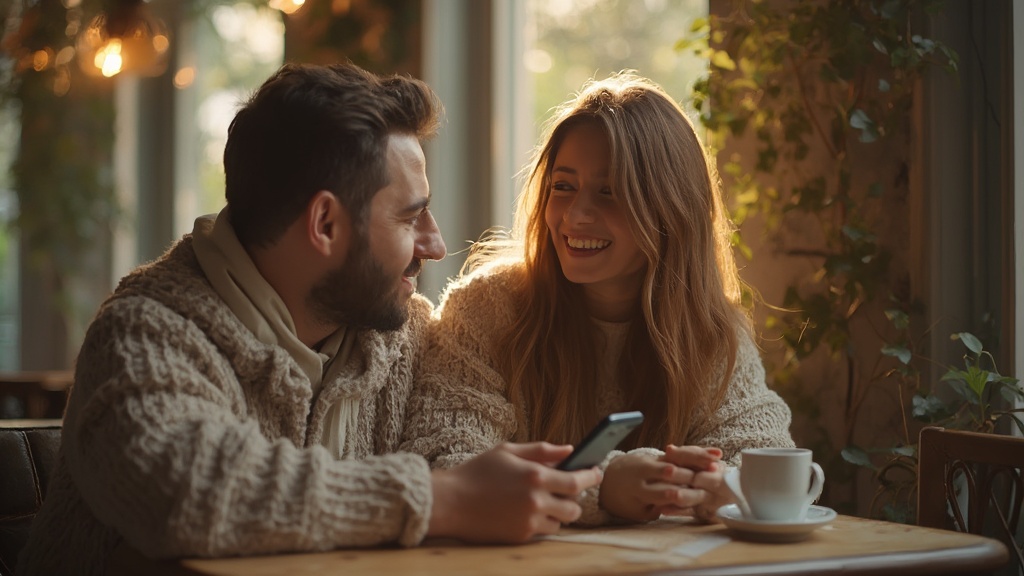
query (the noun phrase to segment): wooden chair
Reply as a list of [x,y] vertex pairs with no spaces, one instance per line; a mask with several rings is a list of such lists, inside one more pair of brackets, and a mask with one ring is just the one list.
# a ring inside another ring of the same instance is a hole
[[1021,544],[1016,541],[1024,499],[1024,438],[1006,435],[969,432],[927,426],[921,431],[919,439],[918,490],[918,525],[981,534],[1000,539],[1010,551],[1011,565],[1016,569],[1009,573],[1024,574]]

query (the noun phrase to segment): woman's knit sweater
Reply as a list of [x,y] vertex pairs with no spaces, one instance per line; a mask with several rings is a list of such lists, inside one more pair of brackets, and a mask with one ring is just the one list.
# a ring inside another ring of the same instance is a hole
[[[498,372],[494,352],[497,338],[508,330],[520,310],[522,298],[517,294],[524,272],[523,264],[502,264],[483,267],[449,286],[435,315],[437,319],[428,329],[428,345],[410,404],[410,421],[406,429],[404,448],[425,455],[434,467],[452,467],[504,440],[528,441],[523,431],[517,429],[516,411],[522,403],[518,398],[514,404],[506,396],[506,379]],[[722,404],[705,425],[699,427],[688,437],[674,440],[673,444],[721,447],[726,464],[738,465],[741,450],[748,447],[794,446],[789,431],[791,412],[780,397],[766,386],[764,370],[756,347],[745,330],[738,329],[739,345],[734,369]],[[589,491],[579,500],[585,508],[581,523],[604,523],[611,519],[597,507],[599,487]],[[606,412],[636,409],[622,405],[618,389],[594,390],[600,407]]]

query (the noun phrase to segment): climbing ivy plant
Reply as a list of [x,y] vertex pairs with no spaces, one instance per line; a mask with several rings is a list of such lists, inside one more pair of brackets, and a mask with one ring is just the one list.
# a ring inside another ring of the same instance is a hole
[[[676,49],[696,51],[710,61],[710,74],[694,84],[694,100],[714,150],[736,150],[731,156],[717,158],[735,223],[744,231],[755,221],[764,232],[764,242],[779,258],[800,260],[809,272],[790,279],[781,302],[771,304],[761,327],[764,338],[779,342],[785,351],[771,369],[773,384],[816,437],[802,439],[826,467],[832,487],[853,477],[854,470],[838,457],[839,448],[853,444],[859,414],[872,393],[884,387],[902,403],[916,392],[919,380],[909,362],[911,318],[920,310],[909,295],[909,274],[906,263],[909,181],[909,121],[919,78],[931,69],[957,72],[957,54],[919,29],[923,14],[941,10],[942,2],[931,0],[849,0],[841,2],[794,0],[786,2],[736,1],[728,12],[697,20]],[[841,439],[832,440],[824,427],[817,402],[800,379],[800,364],[814,354],[826,354],[842,369],[843,379],[825,385],[844,400]],[[733,239],[738,251],[749,259],[754,254],[747,239],[738,232]]]

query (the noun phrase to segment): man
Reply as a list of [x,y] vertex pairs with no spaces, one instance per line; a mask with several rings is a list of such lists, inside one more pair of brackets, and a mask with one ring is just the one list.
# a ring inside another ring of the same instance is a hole
[[581,512],[573,497],[599,481],[598,471],[559,472],[547,465],[567,455],[571,448],[546,444],[504,445],[451,470],[431,472],[422,456],[396,452],[430,304],[413,290],[423,260],[443,258],[446,249],[429,209],[430,198],[420,140],[435,133],[441,105],[423,82],[401,77],[380,78],[351,65],[319,66],[285,65],[258,90],[232,121],[224,156],[227,206],[218,216],[197,219],[194,230],[159,259],[127,276],[98,312],[83,343],[64,420],[63,443],[51,487],[20,561],[20,574],[104,573],[130,557],[220,556],[315,550],[393,542],[413,546],[429,535],[497,542],[519,542],[574,520]]

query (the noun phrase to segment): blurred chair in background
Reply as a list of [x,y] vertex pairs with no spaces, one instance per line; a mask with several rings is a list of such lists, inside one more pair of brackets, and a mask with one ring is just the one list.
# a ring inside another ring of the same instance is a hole
[[28,371],[26,372],[0,372],[0,419],[62,419],[68,391],[73,380],[73,371]]
[[61,427],[51,421],[49,425],[37,426],[0,427],[0,576],[13,576],[18,554],[26,542],[31,523],[43,501],[56,460],[61,436]]
[[918,490],[918,525],[978,534],[1000,539],[1010,551],[1010,563],[1000,574],[1024,574],[1024,560],[1018,535],[1024,491],[1024,438],[1009,435],[982,433],[927,427],[921,430],[919,441]]

